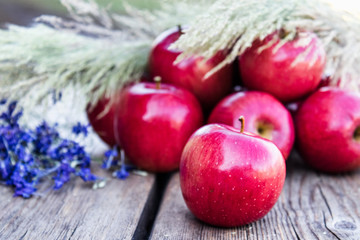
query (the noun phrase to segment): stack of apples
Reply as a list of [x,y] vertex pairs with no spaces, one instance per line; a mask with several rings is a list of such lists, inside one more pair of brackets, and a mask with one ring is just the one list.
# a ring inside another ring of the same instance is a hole
[[[167,172],[180,169],[180,179],[182,194],[187,205],[193,214],[201,220],[212,225],[228,227],[244,225],[257,220],[266,215],[276,202],[281,192],[285,180],[286,170],[286,162],[296,138],[298,150],[308,164],[317,170],[333,173],[354,170],[360,166],[360,96],[334,87],[321,87],[326,59],[326,55],[323,45],[315,34],[301,30],[292,41],[279,45],[285,33],[277,31],[263,39],[255,41],[235,62],[224,67],[209,77],[204,76],[226,58],[226,51],[221,51],[208,60],[195,56],[174,63],[181,52],[169,47],[184,33],[180,26],[165,32],[156,39],[149,58],[150,79],[155,80],[151,82],[142,81],[125,87],[117,94],[109,106],[109,99],[103,99],[94,107],[89,109],[88,113],[90,122],[102,139],[110,145],[119,145],[132,163],[141,169],[153,172]],[[291,114],[287,106],[294,103],[299,107]],[[234,83],[242,86],[242,91],[233,91]],[[110,109],[103,114],[105,108]]]

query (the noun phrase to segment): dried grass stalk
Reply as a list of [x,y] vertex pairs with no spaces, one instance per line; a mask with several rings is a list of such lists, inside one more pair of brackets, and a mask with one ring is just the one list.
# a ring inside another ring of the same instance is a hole
[[218,0],[210,9],[200,15],[186,32],[172,47],[183,50],[183,54],[179,56],[178,61],[188,56],[199,55],[207,59],[212,57],[217,51],[226,49],[231,50],[227,58],[208,74],[212,74],[224,65],[233,61],[237,56],[241,54],[257,39],[263,39],[272,32],[282,29],[289,33],[288,37],[284,41],[292,40],[298,30],[308,30],[317,34],[325,46],[327,54],[327,61],[326,72],[332,75],[334,85],[341,78],[341,87],[359,91],[360,87],[360,17],[358,13],[336,9],[328,2],[324,0],[250,0],[243,1],[225,0]]
[[78,0],[60,0],[68,10],[73,20],[66,20],[53,16],[40,16],[32,27],[28,28],[11,25],[5,30],[0,30],[0,97],[19,101],[19,105],[24,107],[25,111],[30,110],[39,103],[47,102],[49,94],[58,93],[67,88],[76,88],[77,94],[86,96],[87,102],[94,103],[103,95],[110,97],[126,83],[138,80],[146,69],[148,56],[154,38],[163,31],[178,24],[189,23],[201,10],[206,9],[212,1],[200,1],[194,5],[186,1],[181,2],[159,1],[159,8],[151,11],[146,9],[140,10],[133,7],[129,4],[125,4],[126,13],[122,14],[113,13],[106,9],[99,7],[94,1]]
[[139,79],[146,69],[148,56],[153,39],[164,30],[179,24],[186,24],[190,26],[184,35],[172,46],[185,52],[180,58],[192,55],[201,55],[207,59],[212,57],[217,51],[225,49],[231,50],[228,57],[208,74],[214,72],[223,65],[231,62],[257,39],[262,39],[276,30],[283,29],[290,33],[284,41],[289,41],[299,29],[313,31],[318,35],[326,47],[327,55],[327,64],[326,71],[334,75],[334,82],[341,78],[342,87],[360,90],[360,19],[358,15],[335,9],[323,0],[237,0],[185,1],[158,1],[159,7],[155,10],[137,9],[125,3],[126,14],[118,14],[98,6],[93,0],[60,0],[70,13],[72,20],[65,20],[52,16],[43,16],[37,19],[37,23],[29,28],[12,26],[0,31],[0,97],[19,100],[21,105],[27,110],[46,99],[50,93],[57,93],[67,88],[76,88],[77,92],[86,96],[86,101],[94,103],[103,95],[111,96],[125,84]]

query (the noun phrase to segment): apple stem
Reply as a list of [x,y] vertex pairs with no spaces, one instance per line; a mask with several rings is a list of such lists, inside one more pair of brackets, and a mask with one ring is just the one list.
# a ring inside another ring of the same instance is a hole
[[241,117],[240,115],[239,120],[241,124],[240,133],[243,133],[244,132],[245,120],[245,119],[242,115]]
[[178,27],[178,32],[181,34],[183,34],[182,30],[183,30],[181,25],[180,24],[176,27]]
[[[281,40],[283,40],[287,38],[290,33],[290,32],[283,29],[281,29],[279,33],[279,36]],[[298,34],[297,32],[293,38],[294,39],[296,39],[298,35]]]
[[156,84],[156,89],[160,89],[161,87],[161,80],[162,80],[160,76],[156,76],[154,79],[154,81]]
[[358,127],[357,127],[355,131],[353,136],[355,140],[356,141],[360,142],[360,126]]

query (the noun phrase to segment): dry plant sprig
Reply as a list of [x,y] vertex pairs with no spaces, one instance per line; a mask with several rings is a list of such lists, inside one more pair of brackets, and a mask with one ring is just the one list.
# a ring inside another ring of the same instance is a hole
[[[159,7],[154,10],[138,9],[125,4],[126,14],[118,14],[100,7],[93,0],[60,0],[70,13],[72,20],[65,20],[51,16],[44,16],[37,19],[37,24],[30,28],[11,26],[5,30],[0,30],[0,96],[19,101],[26,111],[48,96],[50,92],[58,92],[70,87],[76,88],[77,92],[85,95],[87,102],[95,102],[103,95],[110,96],[129,81],[135,81],[143,74],[153,39],[164,30],[179,24],[189,24],[190,28],[173,47],[184,50],[182,57],[190,55],[201,55],[208,59],[221,49],[231,49],[230,53],[222,64],[231,62],[258,38],[262,39],[275,30],[284,29],[288,34],[284,41],[290,40],[300,28],[315,32],[325,44],[327,52],[327,71],[334,73],[334,82],[341,77],[343,86],[359,90],[360,64],[360,20],[356,15],[335,9],[321,0],[316,1],[304,0],[215,0],[194,2],[190,0],[176,1],[158,1]],[[210,74],[220,68],[221,64],[207,74]]]
[[289,38],[283,40],[289,42],[299,29],[315,32],[320,38],[325,46],[327,54],[327,61],[326,72],[333,74],[334,85],[340,79],[343,87],[360,90],[360,41],[360,17],[354,13],[336,9],[323,0],[248,0],[244,1],[218,0],[210,9],[199,16],[196,20],[196,25],[192,25],[172,47],[183,50],[183,54],[179,56],[178,60],[193,55],[199,55],[207,59],[211,58],[217,51],[227,49],[231,50],[227,58],[211,71],[208,75],[216,71],[224,65],[233,61],[237,56],[241,54],[257,39],[263,39],[269,34],[277,30],[282,29],[289,33]]
[[107,9],[101,8],[93,0],[61,0],[62,4],[67,8],[73,20],[65,20],[52,16],[42,16],[37,19],[37,24],[29,28],[20,27],[11,25],[5,30],[0,30],[0,98],[7,98],[19,101],[19,105],[28,111],[48,97],[50,93],[57,93],[69,87],[75,88],[77,94],[86,96],[86,102],[94,103],[103,95],[110,97],[126,83],[138,80],[146,69],[148,56],[152,42],[156,36],[166,29],[176,25],[190,22],[200,11],[210,6],[211,2],[203,0],[193,4],[188,1],[177,2],[169,1],[159,1],[159,8],[155,10],[139,10],[125,3],[126,12],[122,14],[112,13]]
[[24,28],[10,25],[8,31],[0,31],[0,53],[0,68],[1,80],[0,95],[4,97],[19,100],[21,105],[30,107],[46,97],[53,91],[58,92],[69,86],[76,86],[78,91],[88,97],[88,101],[97,100],[103,93],[110,95],[117,89],[127,82],[139,78],[146,67],[150,41],[122,42],[118,45],[115,41],[108,39],[94,39],[66,31],[57,30],[44,25],[37,25],[31,28]]

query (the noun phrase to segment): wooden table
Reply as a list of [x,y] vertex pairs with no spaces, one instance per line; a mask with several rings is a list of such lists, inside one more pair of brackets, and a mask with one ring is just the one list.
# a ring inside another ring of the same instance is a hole
[[112,178],[109,173],[94,166],[95,173],[110,179],[104,189],[92,190],[91,185],[84,183],[79,179],[73,181],[58,192],[49,192],[41,197],[35,197],[28,200],[12,197],[12,190],[5,187],[0,187],[0,239],[144,239],[296,239],[360,239],[360,170],[350,174],[334,175],[328,175],[316,172],[306,167],[297,155],[293,154],[291,158],[287,163],[287,175],[283,191],[278,201],[272,210],[262,219],[254,223],[242,227],[232,228],[218,228],[207,225],[197,220],[186,207],[180,191],[178,173],[155,175],[150,174],[145,177],[132,174],[127,180],[123,181]]

